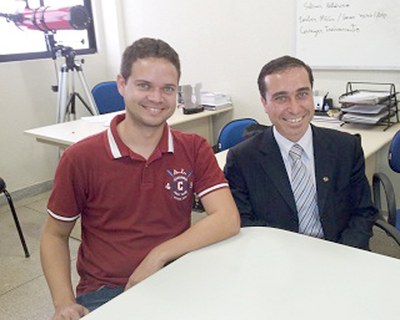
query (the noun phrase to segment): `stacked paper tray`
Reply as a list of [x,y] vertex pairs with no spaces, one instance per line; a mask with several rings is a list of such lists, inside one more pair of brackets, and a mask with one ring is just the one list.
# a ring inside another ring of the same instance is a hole
[[379,104],[387,100],[392,96],[389,92],[375,91],[363,91],[357,90],[344,94],[339,97],[339,103],[344,104],[365,104],[374,105]]
[[389,112],[388,111],[384,111],[380,113],[375,115],[369,115],[350,113],[344,113],[341,119],[344,122],[362,123],[365,124],[376,124],[382,120],[384,118],[388,116]]
[[349,107],[343,108],[342,109],[343,112],[357,114],[361,114],[376,115],[382,112],[387,109],[387,105],[383,104],[371,105],[362,105],[356,104],[358,105],[353,105]]

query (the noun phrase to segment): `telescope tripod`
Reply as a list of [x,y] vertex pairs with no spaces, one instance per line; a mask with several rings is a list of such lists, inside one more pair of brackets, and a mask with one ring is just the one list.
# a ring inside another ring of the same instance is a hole
[[[59,77],[56,122],[59,123],[76,119],[76,101],[77,97],[79,100],[90,113],[92,115],[98,115],[99,113],[95,102],[88,87],[86,79],[83,72],[82,65],[75,62],[75,55],[72,51],[72,53],[65,55],[66,59],[66,63],[61,66]],[[79,93],[75,91],[75,74],[77,74],[85,94],[89,98],[89,103],[86,102]],[[73,76],[70,78],[70,73]]]

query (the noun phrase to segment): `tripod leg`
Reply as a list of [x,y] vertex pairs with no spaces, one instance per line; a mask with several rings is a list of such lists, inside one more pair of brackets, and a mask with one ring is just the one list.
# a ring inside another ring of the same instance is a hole
[[68,71],[68,70],[65,64],[61,69],[59,79],[58,93],[57,108],[57,116],[56,121],[57,123],[61,123],[65,121],[65,117],[66,115],[68,102],[69,92]]
[[12,199],[10,195],[7,190],[5,190],[3,191],[6,197],[9,204],[17,230],[19,235],[20,239],[25,255],[25,256],[27,259],[30,255],[20,224],[14,207]]
[[68,100],[66,104],[65,110],[65,114],[64,121],[66,118],[69,122],[71,119],[71,115],[73,116],[73,120],[77,119],[76,118],[75,111],[75,97],[76,93],[71,93]]
[[78,97],[81,102],[89,112],[90,113],[92,114],[90,115],[94,115],[90,106],[87,104],[79,93],[76,93],[77,98]]
[[68,121],[75,120],[76,120],[76,103],[75,105],[76,99],[75,99],[77,92],[76,94],[75,87],[75,75],[74,70],[72,73],[72,77],[69,79],[70,83],[69,82],[70,87],[68,88],[72,89],[69,91],[71,92],[69,96],[68,102],[66,108],[66,114],[65,114]]
[[[81,84],[89,101],[89,104],[83,103],[92,115],[99,115],[99,112],[96,104],[91,93],[87,84],[86,78],[84,74],[81,66],[77,68],[77,73],[80,80]],[[80,96],[81,101],[83,100]]]
[[76,120],[76,99],[75,99],[77,94],[76,93],[72,93],[70,99],[70,109],[66,109],[69,110],[68,119],[70,121],[72,116],[72,120]]

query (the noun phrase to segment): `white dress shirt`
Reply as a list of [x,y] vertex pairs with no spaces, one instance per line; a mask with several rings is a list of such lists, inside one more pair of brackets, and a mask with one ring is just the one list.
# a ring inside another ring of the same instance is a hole
[[290,150],[294,144],[299,144],[303,148],[304,152],[301,159],[307,169],[311,174],[313,181],[315,187],[316,183],[315,172],[314,158],[313,143],[311,126],[309,125],[308,129],[300,140],[296,142],[293,142],[284,137],[277,131],[275,125],[273,128],[273,133],[279,147],[286,169],[290,182],[291,180],[291,166],[292,164],[289,155]]

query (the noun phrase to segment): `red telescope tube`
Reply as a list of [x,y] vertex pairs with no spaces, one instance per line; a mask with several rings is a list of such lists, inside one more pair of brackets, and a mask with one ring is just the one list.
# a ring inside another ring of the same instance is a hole
[[44,32],[62,30],[80,30],[87,29],[91,21],[90,16],[84,6],[78,4],[77,6],[60,8],[40,7],[36,9],[27,9],[14,15],[11,19],[17,26],[23,26],[33,30],[39,30]]

